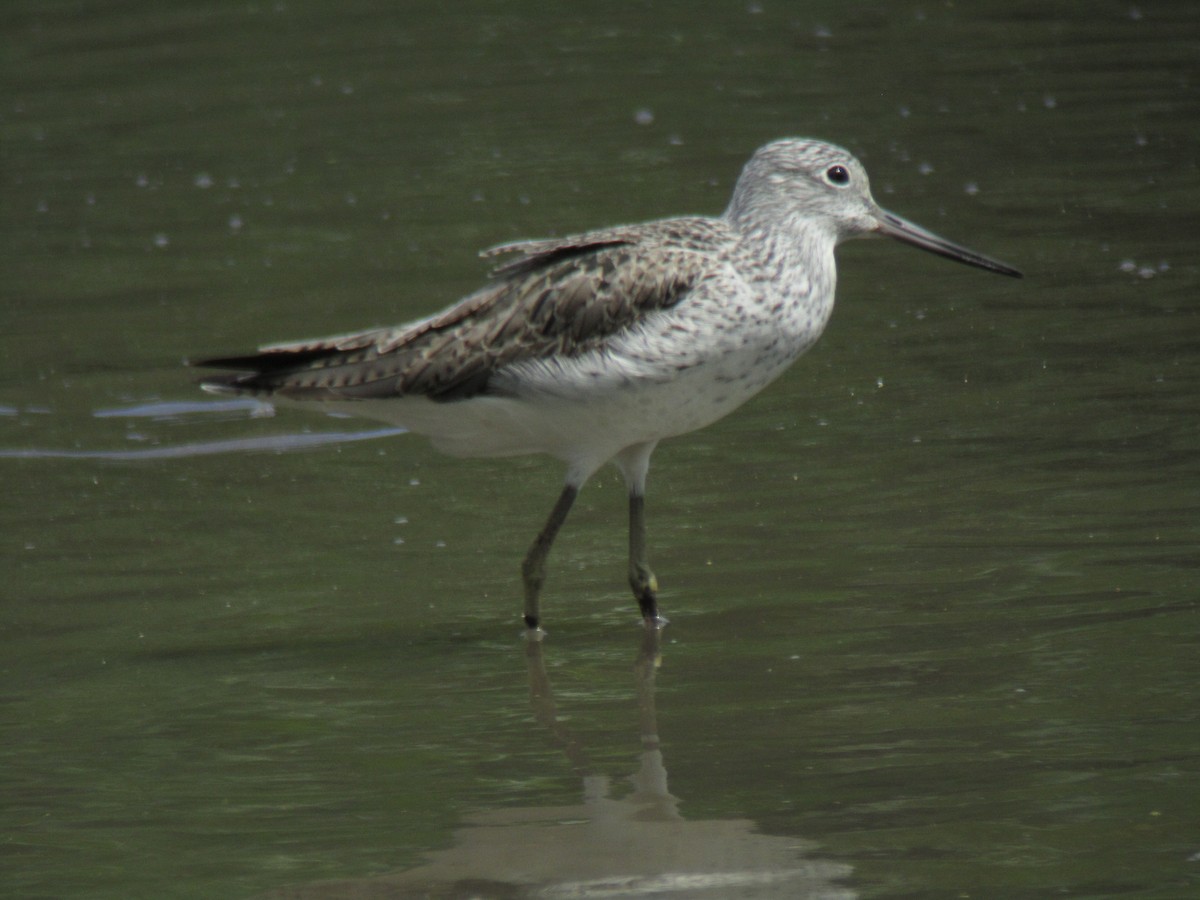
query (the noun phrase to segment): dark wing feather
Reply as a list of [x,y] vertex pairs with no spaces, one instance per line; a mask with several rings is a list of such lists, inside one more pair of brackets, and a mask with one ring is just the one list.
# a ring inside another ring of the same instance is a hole
[[583,354],[653,311],[672,307],[707,270],[706,256],[670,240],[673,232],[637,226],[558,240],[532,241],[498,247],[488,253],[514,252],[522,255],[494,270],[496,281],[444,312],[411,325],[265,348],[257,355],[201,360],[194,365],[242,370],[203,380],[212,389],[274,394],[300,399],[360,399],[421,395],[437,400],[464,399],[487,391],[492,372],[520,361]]

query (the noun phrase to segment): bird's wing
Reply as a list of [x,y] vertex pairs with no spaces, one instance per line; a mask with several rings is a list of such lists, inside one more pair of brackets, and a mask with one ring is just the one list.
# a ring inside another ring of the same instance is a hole
[[407,325],[302,342],[267,346],[255,355],[204,360],[195,365],[241,371],[203,380],[210,389],[277,394],[298,399],[360,399],[421,395],[437,400],[464,399],[487,391],[491,375],[500,368],[522,361],[586,353],[650,314],[677,304],[692,286],[712,270],[711,245],[725,238],[724,225],[717,220],[689,219],[612,229],[565,238],[515,243],[485,251],[485,255],[520,254],[494,270],[495,281],[441,313]]

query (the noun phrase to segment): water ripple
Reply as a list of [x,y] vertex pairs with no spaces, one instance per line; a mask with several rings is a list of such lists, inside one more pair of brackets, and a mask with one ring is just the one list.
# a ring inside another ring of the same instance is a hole
[[297,433],[256,437],[198,442],[133,450],[85,450],[42,448],[0,449],[0,458],[40,458],[134,460],[190,457],[225,453],[267,451],[283,452],[330,444],[346,443],[392,436],[405,433],[404,428],[385,428],[356,432]]
[[[114,450],[40,448],[0,448],[0,458],[138,460],[191,457],[227,453],[252,452],[282,452],[306,449],[322,445],[347,443],[393,436],[406,433],[406,428],[388,427],[359,431],[307,432],[189,442],[170,445]],[[249,398],[217,401],[155,401],[119,407],[97,409],[91,414],[95,418],[145,418],[157,421],[169,421],[199,414],[221,414],[244,411],[256,418],[271,414],[272,406]],[[0,407],[0,413],[19,415],[20,411],[12,407]]]

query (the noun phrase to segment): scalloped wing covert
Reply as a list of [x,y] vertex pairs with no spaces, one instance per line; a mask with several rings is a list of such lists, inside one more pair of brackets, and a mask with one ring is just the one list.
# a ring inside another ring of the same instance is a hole
[[491,375],[499,369],[521,361],[582,354],[602,346],[605,340],[656,311],[674,306],[713,266],[702,236],[716,243],[726,237],[722,223],[699,218],[604,230],[561,239],[519,242],[494,248],[484,254],[518,253],[522,255],[494,269],[497,280],[440,314],[403,326],[267,347],[257,354],[200,361],[196,365],[244,371],[205,379],[205,383],[219,389],[275,394],[296,399],[350,400],[422,395],[438,400],[464,399],[487,391]]

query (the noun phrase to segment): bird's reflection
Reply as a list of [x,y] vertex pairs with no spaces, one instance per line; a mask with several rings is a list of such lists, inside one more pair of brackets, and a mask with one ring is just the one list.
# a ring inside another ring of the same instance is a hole
[[610,796],[610,778],[592,773],[584,745],[561,721],[544,661],[541,641],[526,642],[531,704],[537,721],[548,730],[582,780],[582,802],[576,805],[493,810],[473,815],[456,833],[452,848],[432,854],[429,863],[402,873],[370,879],[331,882],[272,891],[267,897],[313,900],[317,898],[435,898],[441,900],[544,898],[616,898],[637,897],[850,900],[858,895],[837,882],[850,874],[851,866],[810,857],[813,844],[799,839],[758,834],[750,820],[686,820],[678,812],[679,799],[670,793],[656,723],[655,680],[660,660],[659,631],[646,628],[635,667],[642,748],[639,767],[629,780],[634,790],[616,800]]

